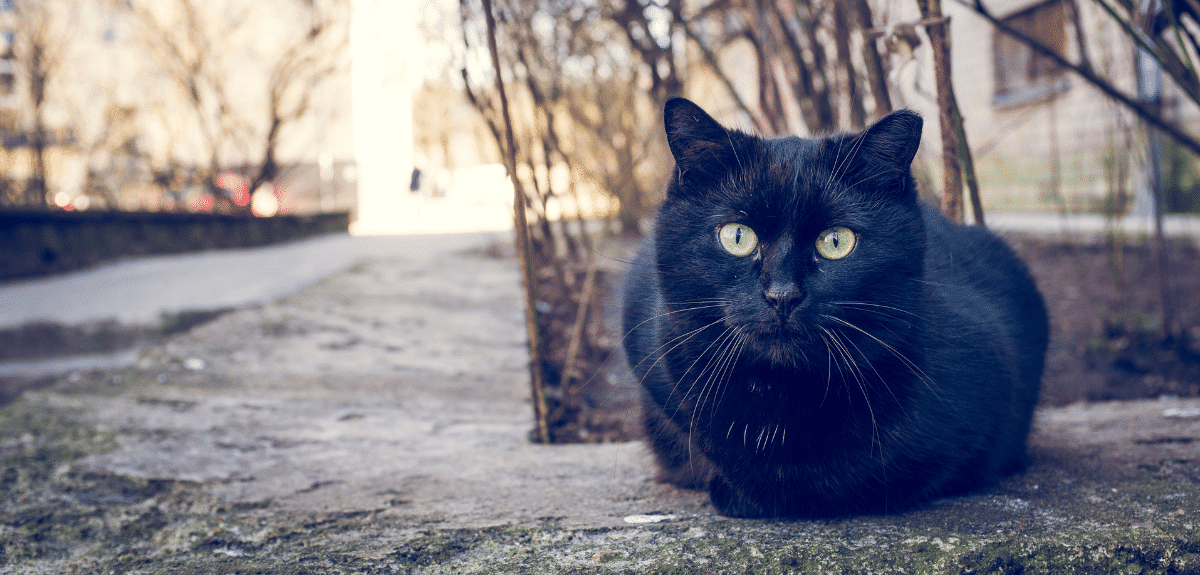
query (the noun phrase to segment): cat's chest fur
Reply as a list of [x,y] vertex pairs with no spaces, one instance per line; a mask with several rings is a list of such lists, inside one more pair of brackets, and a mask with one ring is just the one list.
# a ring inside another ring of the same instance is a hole
[[1043,303],[1022,264],[1002,242],[982,230],[953,225],[919,200],[908,168],[919,141],[920,118],[906,111],[891,115],[862,133],[821,138],[764,140],[723,128],[692,103],[674,99],[666,106],[666,129],[678,167],[653,231],[632,267],[623,296],[627,357],[643,388],[647,431],[664,479],[687,487],[707,486],[718,510],[738,516],[807,516],[902,510],[937,496],[976,489],[1023,466],[1025,439],[1041,376],[1047,329]]

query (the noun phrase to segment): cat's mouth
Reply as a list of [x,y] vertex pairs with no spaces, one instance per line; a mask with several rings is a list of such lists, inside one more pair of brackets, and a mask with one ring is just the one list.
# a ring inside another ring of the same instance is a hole
[[761,359],[774,366],[796,368],[811,365],[813,358],[808,356],[812,353],[804,351],[815,349],[814,345],[819,343],[807,327],[794,321],[783,322],[775,318],[775,321],[757,322],[742,326],[741,330],[746,339],[748,351],[757,354]]

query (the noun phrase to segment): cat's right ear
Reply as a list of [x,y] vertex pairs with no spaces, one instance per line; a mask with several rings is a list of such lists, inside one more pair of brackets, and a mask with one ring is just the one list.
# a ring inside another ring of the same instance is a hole
[[733,147],[733,139],[730,133],[696,104],[684,98],[672,98],[664,104],[664,121],[667,140],[676,162],[680,181],[703,181],[723,175],[736,165],[737,157]]

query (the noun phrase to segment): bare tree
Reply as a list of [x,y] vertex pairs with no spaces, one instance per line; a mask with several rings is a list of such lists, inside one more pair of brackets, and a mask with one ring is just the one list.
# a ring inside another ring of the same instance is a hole
[[642,73],[650,79],[648,94],[657,102],[662,102],[671,97],[681,95],[683,86],[682,69],[684,65],[680,62],[674,33],[681,27],[683,19],[683,2],[679,0],[668,0],[664,3],[650,0],[611,0],[601,5],[602,16],[618,24],[631,50],[638,55],[643,65]]
[[[195,129],[200,141],[200,164],[206,166],[196,177],[208,190],[215,188],[212,183],[220,168],[222,150],[240,133],[244,134],[248,128],[237,114],[230,98],[224,66],[228,48],[234,45],[243,23],[247,21],[248,7],[223,5],[230,13],[219,13],[220,19],[211,16],[217,9],[210,5],[201,5],[195,0],[177,0],[169,3],[142,0],[130,2],[129,6],[145,33],[142,40],[160,65],[163,73],[175,86],[192,111],[192,121],[189,125]],[[171,107],[160,109],[162,122],[170,124],[176,121]],[[175,150],[174,156],[179,157],[182,150]],[[182,137],[176,145],[189,140]],[[231,205],[225,197],[227,207]]]
[[280,175],[278,152],[282,134],[288,126],[304,118],[311,110],[313,96],[319,86],[345,63],[343,57],[349,39],[346,3],[333,1],[322,4],[312,0],[293,0],[294,7],[303,13],[311,23],[307,30],[299,29],[283,51],[274,60],[267,87],[267,126],[261,138],[262,153],[258,168],[250,179],[249,190],[255,190],[262,184],[271,182]]
[[87,140],[81,139],[78,145],[87,162],[87,174],[83,191],[91,200],[93,206],[113,210],[143,208],[141,202],[125,202],[125,192],[142,188],[149,184],[151,159],[149,151],[144,149],[138,123],[141,112],[136,106],[117,104],[111,94],[101,92],[88,94],[96,100],[110,102],[103,111],[105,121],[102,130]]
[[47,206],[47,193],[46,150],[53,142],[46,120],[46,109],[50,98],[49,89],[62,69],[64,53],[70,35],[72,22],[69,7],[54,1],[14,0],[13,11],[18,23],[14,36],[13,53],[28,92],[26,133],[31,151],[31,173],[20,202],[26,206],[43,207]]
[[173,0],[169,2],[132,0],[129,7],[143,30],[142,39],[157,61],[160,71],[192,115],[182,124],[174,107],[164,105],[155,110],[167,132],[174,134],[171,166],[194,166],[186,179],[202,185],[213,195],[218,210],[249,211],[248,202],[218,192],[213,179],[224,170],[236,169],[246,173],[250,191],[281,176],[280,146],[289,127],[314,114],[313,102],[321,85],[345,63],[345,48],[348,43],[348,2],[341,0],[279,0],[275,2]]
[[[879,35],[873,32],[874,18],[866,1],[828,0],[801,0],[793,3],[776,0],[724,0],[711,3],[679,19],[687,36],[698,50],[711,71],[724,82],[730,94],[750,117],[760,132],[768,135],[801,132],[818,133],[848,127],[861,127],[868,119],[868,106],[876,118],[891,111],[891,100],[885,80],[886,74],[876,44]],[[721,69],[717,55],[736,42],[749,42],[755,53],[754,67],[758,100],[752,106],[738,93],[734,71]],[[789,120],[788,109],[792,102],[799,106],[800,126]],[[851,52],[855,36],[863,49],[861,62]]]
[[[489,52],[495,59],[492,75],[479,78],[463,70],[467,96],[483,118],[494,141],[507,160],[516,195],[518,246],[529,246],[523,251],[530,324],[531,372],[538,440],[573,441],[610,439],[621,422],[590,420],[593,410],[582,392],[584,385],[605,385],[591,378],[608,352],[596,286],[599,280],[592,233],[582,220],[588,213],[577,207],[598,188],[620,198],[623,223],[632,234],[646,213],[647,181],[658,182],[658,174],[642,180],[644,172],[666,172],[645,169],[655,156],[647,152],[659,129],[659,105],[643,87],[666,94],[674,81],[669,63],[661,59],[629,67],[628,62],[644,56],[628,43],[630,23],[616,25],[604,16],[611,7],[583,8],[546,0],[536,3],[501,1],[494,5],[495,21],[486,28],[496,37]],[[483,46],[477,15],[481,8],[464,0],[464,39],[470,50]],[[667,58],[648,43],[640,48],[648,58]],[[555,207],[578,206],[555,217]],[[569,174],[565,180],[554,175]]]

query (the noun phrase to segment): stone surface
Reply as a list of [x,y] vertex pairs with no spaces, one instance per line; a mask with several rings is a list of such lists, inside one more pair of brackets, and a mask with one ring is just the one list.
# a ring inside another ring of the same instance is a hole
[[703,493],[678,490],[652,482],[651,460],[641,442],[540,447],[526,440],[531,424],[519,282],[514,261],[501,257],[492,235],[364,239],[354,265],[278,300],[239,309],[142,351],[130,366],[72,371],[49,379],[0,410],[0,573],[233,573],[693,573],[1200,572],[1200,401],[1173,399],[1080,405],[1038,412],[1030,470],[984,493],[938,501],[924,509],[900,515],[816,521],[734,520],[716,515]]

